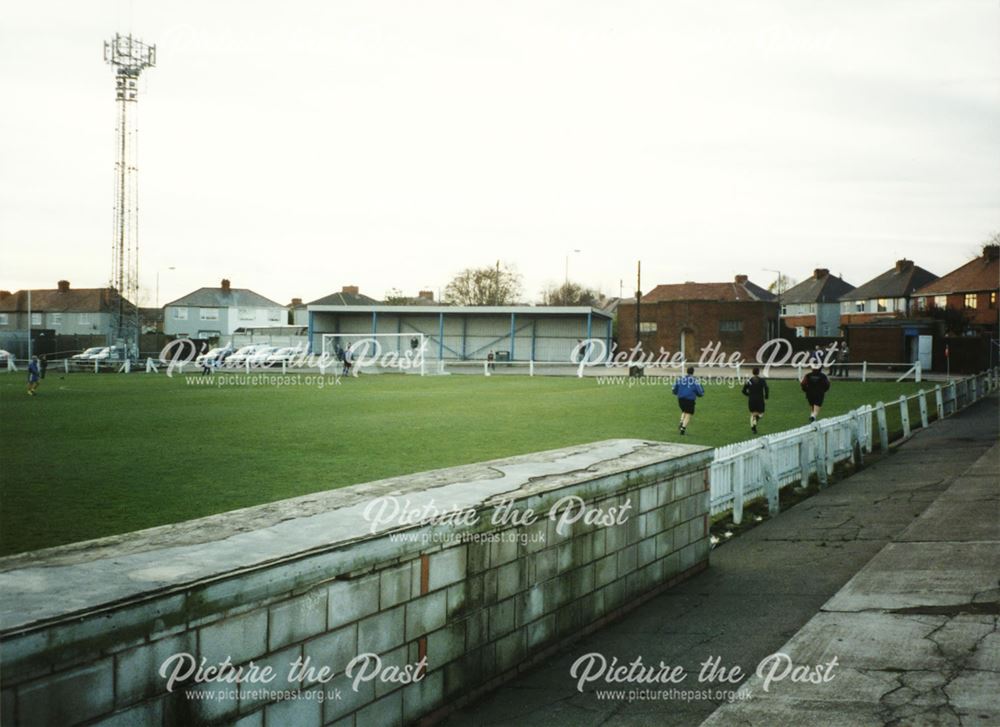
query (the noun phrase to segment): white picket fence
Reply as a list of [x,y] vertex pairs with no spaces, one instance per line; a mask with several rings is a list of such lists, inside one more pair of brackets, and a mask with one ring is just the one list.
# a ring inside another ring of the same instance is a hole
[[[886,411],[888,407],[899,406],[903,439],[909,437],[915,429],[930,426],[930,397],[932,397],[938,420],[948,416],[984,397],[1000,385],[1000,369],[995,369],[922,391],[887,404],[880,402],[873,406],[866,405],[843,415],[820,420],[812,424],[794,429],[716,448],[710,471],[710,508],[713,516],[732,510],[734,524],[742,522],[744,503],[760,497],[767,498],[770,515],[779,512],[779,488],[797,482],[805,487],[814,474],[822,487],[827,484],[836,464],[849,461],[860,463],[865,454],[873,451],[875,425],[878,429],[880,450],[886,451],[890,445]],[[919,421],[911,422],[908,403],[915,399],[919,409]]]

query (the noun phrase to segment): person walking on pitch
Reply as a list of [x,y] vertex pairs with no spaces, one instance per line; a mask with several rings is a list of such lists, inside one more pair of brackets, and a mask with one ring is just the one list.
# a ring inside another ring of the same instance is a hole
[[751,378],[746,381],[742,389],[742,394],[748,397],[748,405],[750,413],[751,430],[755,435],[758,431],[757,426],[765,411],[765,402],[769,397],[769,387],[767,381],[759,376],[760,371],[759,367],[753,367]]
[[819,416],[821,408],[824,402],[825,393],[830,389],[830,382],[828,377],[824,374],[820,365],[814,364],[812,370],[804,376],[800,383],[801,388],[805,393],[807,401],[810,407],[810,422],[815,422]]
[[695,411],[695,403],[697,398],[704,396],[704,390],[702,386],[694,376],[694,367],[688,366],[687,375],[678,379],[672,388],[672,393],[677,397],[681,415],[679,425],[679,433],[685,436],[686,430]]
[[35,395],[39,385],[40,375],[40,366],[38,356],[33,356],[28,366],[28,380],[27,391],[28,395],[33,396]]

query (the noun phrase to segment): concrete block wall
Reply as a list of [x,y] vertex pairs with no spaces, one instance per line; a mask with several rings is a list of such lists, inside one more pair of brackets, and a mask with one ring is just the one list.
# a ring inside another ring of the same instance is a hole
[[[8,595],[1,599],[0,668],[3,725],[301,725],[400,725],[438,714],[459,700],[487,689],[566,642],[605,622],[629,606],[708,564],[708,470],[712,452],[699,447],[614,440],[622,454],[578,469],[586,448],[559,450],[488,464],[514,483],[470,477],[470,467],[432,472],[434,488],[420,477],[384,481],[382,492],[446,494],[452,481],[456,503],[478,489],[487,490],[473,506],[481,517],[475,526],[461,528],[442,522],[335,540],[275,560],[265,557],[258,565],[160,588],[73,612],[72,591],[49,593],[68,602],[65,612],[32,622],[29,589],[45,589],[24,560],[0,564],[0,584],[22,589],[19,625]],[[189,682],[169,693],[160,669],[166,659],[181,652],[214,664],[271,666],[277,678],[267,684]],[[622,523],[603,526],[579,521],[561,530],[545,515],[555,503],[572,494],[599,510],[628,513]],[[125,536],[97,560],[109,567],[125,567],[141,551],[165,579],[179,556],[178,543],[149,552]],[[377,679],[354,684],[344,670],[358,654],[378,654],[384,675],[426,659],[420,680],[406,683]],[[535,523],[516,526],[491,525],[490,518],[504,499],[541,515]],[[87,568],[80,577],[94,577],[94,564],[54,551],[47,566],[57,569]],[[298,659],[308,660],[312,678],[288,681],[289,666]],[[223,541],[199,542],[205,558]],[[380,488],[359,486],[362,503]],[[233,513],[207,520],[221,526]],[[74,571],[67,570],[63,583],[72,587]],[[352,494],[337,490],[336,504]],[[272,535],[265,524],[257,535]]]

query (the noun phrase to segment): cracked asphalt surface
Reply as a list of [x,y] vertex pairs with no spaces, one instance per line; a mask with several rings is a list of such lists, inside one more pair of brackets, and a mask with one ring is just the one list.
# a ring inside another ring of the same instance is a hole
[[[996,395],[918,434],[890,455],[868,460],[867,467],[712,551],[709,569],[638,607],[619,621],[584,638],[453,715],[444,725],[696,725],[707,719],[710,725],[834,725],[999,724],[1000,635],[998,628],[1000,549],[998,402]],[[764,658],[783,649],[799,664],[817,665],[838,656],[834,679],[822,687],[781,681],[764,694],[758,676],[740,681],[752,698],[726,705],[738,685],[697,682],[702,663],[712,656],[751,675]],[[580,692],[569,671],[574,661],[592,651],[628,664],[640,656],[644,666],[681,665],[689,675],[682,685],[589,684]],[[629,699],[623,695],[599,697],[598,690],[639,688],[657,691],[673,688],[690,692],[661,699]]]

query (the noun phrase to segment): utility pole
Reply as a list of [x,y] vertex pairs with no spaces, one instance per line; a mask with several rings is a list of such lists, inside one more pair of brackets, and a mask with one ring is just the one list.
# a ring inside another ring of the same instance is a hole
[[635,329],[635,339],[637,347],[640,343],[640,322],[641,290],[641,261],[637,261],[637,269],[636,302]]

